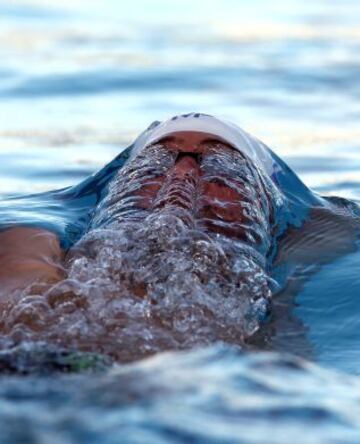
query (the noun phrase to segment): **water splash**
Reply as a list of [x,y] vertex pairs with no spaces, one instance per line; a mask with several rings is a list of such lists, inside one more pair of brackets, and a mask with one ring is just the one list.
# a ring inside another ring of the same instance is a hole
[[240,345],[257,331],[269,312],[271,292],[264,253],[270,248],[270,224],[271,204],[260,179],[260,173],[238,152],[217,144],[210,147],[197,163],[188,156],[182,157],[159,143],[146,149],[119,171],[109,186],[108,194],[95,210],[87,232],[66,256],[67,278],[54,285],[35,285],[25,290],[19,299],[4,308],[1,320],[1,330],[14,341],[43,340],[77,347],[81,350],[101,352],[112,356],[121,361],[129,361],[167,349],[180,349],[222,341]]

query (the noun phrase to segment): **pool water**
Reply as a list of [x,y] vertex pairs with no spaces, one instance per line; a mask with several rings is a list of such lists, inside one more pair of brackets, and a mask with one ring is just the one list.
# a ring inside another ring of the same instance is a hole
[[[46,191],[76,184],[109,162],[152,122],[190,111],[201,111],[233,121],[271,146],[315,192],[360,200],[360,145],[359,113],[360,35],[358,28],[360,5],[356,0],[317,0],[307,4],[298,0],[279,1],[274,5],[262,0],[250,2],[226,0],[169,2],[136,0],[125,6],[114,0],[58,2],[51,0],[17,0],[1,2],[0,55],[0,192],[3,198],[18,194]],[[359,279],[360,253],[354,252],[324,266],[307,280],[297,296],[294,314],[311,355],[312,363],[284,353],[250,353],[222,344],[187,352],[169,352],[126,366],[100,366],[99,372],[68,375],[15,376],[14,371],[0,380],[0,420],[3,443],[43,442],[122,443],[202,442],[207,443],[262,442],[330,442],[359,442],[360,357]],[[286,351],[299,354],[297,348]]]

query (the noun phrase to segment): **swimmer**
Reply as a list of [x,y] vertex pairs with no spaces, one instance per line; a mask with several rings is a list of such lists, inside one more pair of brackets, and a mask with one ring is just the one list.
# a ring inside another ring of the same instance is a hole
[[[45,295],[47,305],[52,299],[60,300],[70,286],[72,294],[90,299],[104,287],[112,304],[119,300],[148,301],[146,319],[154,319],[149,336],[160,328],[177,330],[170,341],[191,345],[192,325],[182,319],[192,315],[198,339],[220,340],[241,341],[254,335],[271,316],[275,295],[286,289],[292,276],[302,268],[317,267],[355,249],[359,231],[359,209],[354,203],[338,198],[325,198],[312,193],[282,161],[265,145],[235,125],[204,114],[188,114],[152,124],[130,147],[103,170],[76,187],[30,198],[30,202],[52,202],[52,214],[44,210],[44,220],[28,222],[26,199],[20,201],[16,217],[12,218],[5,211],[0,239],[0,264],[1,301],[4,306],[15,299],[19,305],[23,298],[33,294]],[[227,305],[227,313],[233,313],[234,319],[229,320],[222,307]],[[198,307],[200,322],[190,307]],[[139,313],[125,314],[138,321]],[[118,330],[114,319],[110,331]]]

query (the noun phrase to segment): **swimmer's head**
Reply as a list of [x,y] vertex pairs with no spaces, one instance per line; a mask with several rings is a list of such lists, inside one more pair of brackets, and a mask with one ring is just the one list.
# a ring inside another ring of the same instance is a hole
[[267,172],[270,168],[271,157],[263,147],[257,144],[239,128],[210,116],[201,114],[191,114],[172,118],[162,123],[154,123],[135,141],[130,158],[124,168],[119,171],[109,190],[109,194],[101,205],[107,212],[99,212],[94,221],[96,225],[103,224],[104,216],[109,223],[134,220],[145,220],[149,215],[176,214],[189,229],[199,229],[213,236],[223,236],[228,239],[239,241],[256,254],[265,255],[270,245],[270,232],[274,211],[273,205],[276,192],[271,189],[272,184]]
[[276,207],[283,220],[298,227],[306,216],[306,207],[322,205],[321,198],[309,190],[287,165],[271,150],[262,142],[233,123],[207,114],[199,113],[189,113],[176,116],[162,122],[155,121],[137,138],[132,146],[131,157],[132,159],[145,149],[162,140],[168,140],[177,134],[191,138],[191,133],[201,133],[207,137],[217,140],[235,149],[257,169],[261,175]]

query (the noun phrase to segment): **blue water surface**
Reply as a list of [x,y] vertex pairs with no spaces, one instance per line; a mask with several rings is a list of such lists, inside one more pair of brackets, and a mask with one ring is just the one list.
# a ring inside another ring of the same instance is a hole
[[[319,193],[360,200],[360,101],[360,33],[358,28],[360,4],[357,0],[312,1],[282,0],[277,2],[234,0],[187,0],[176,2],[135,0],[125,4],[116,0],[58,2],[54,0],[6,0],[0,3],[0,192],[2,197],[57,189],[80,182],[119,154],[151,122],[189,111],[202,111],[232,120],[270,145],[299,175],[306,184]],[[249,354],[221,345],[184,353],[168,353],[127,367],[118,367],[96,376],[2,377],[0,383],[0,421],[3,443],[53,442],[58,443],[230,443],[241,442],[358,443],[360,439],[359,407],[360,393],[360,310],[360,256],[357,251],[325,266],[309,278],[297,296],[294,314],[303,326],[315,365],[284,354],[268,353]]]

